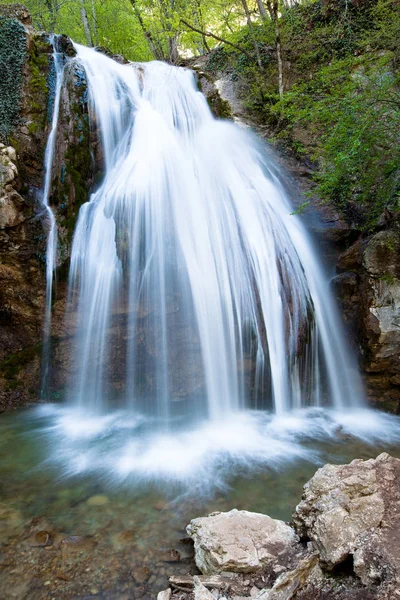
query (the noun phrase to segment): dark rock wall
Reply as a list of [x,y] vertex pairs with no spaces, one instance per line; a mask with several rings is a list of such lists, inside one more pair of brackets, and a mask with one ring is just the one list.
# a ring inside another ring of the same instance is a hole
[[397,411],[400,401],[400,223],[395,221],[386,228],[366,238],[361,238],[340,257],[337,266],[338,274],[332,281],[351,337],[355,340],[359,350],[369,396],[373,402],[381,402],[386,409]]
[[[53,49],[47,37],[34,31],[28,11],[20,5],[0,5],[0,247],[0,411],[39,400],[45,290],[45,258],[48,223],[40,201],[44,182],[44,158],[47,139],[51,128],[55,90],[55,71],[52,57]],[[57,260],[58,270],[53,316],[52,349],[66,336],[63,325],[66,290],[64,281],[68,266],[73,231],[80,205],[88,200],[90,188],[93,182],[93,138],[89,129],[86,82],[84,73],[73,59],[75,52],[69,39],[62,36],[58,39],[59,49],[65,55],[65,85],[62,92],[50,202],[55,213],[58,226],[59,248]]]

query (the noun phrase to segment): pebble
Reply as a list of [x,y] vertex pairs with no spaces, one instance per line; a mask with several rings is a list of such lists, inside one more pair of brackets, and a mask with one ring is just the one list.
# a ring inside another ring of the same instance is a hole
[[163,561],[166,562],[178,562],[181,560],[181,556],[179,552],[177,550],[173,549],[169,549],[160,553],[158,558]]
[[35,534],[31,540],[29,545],[32,547],[43,547],[50,546],[52,543],[51,534],[46,531],[40,531]]
[[109,500],[107,496],[103,495],[94,495],[87,500],[87,504],[90,506],[103,506],[109,503]]
[[146,566],[137,566],[132,569],[131,574],[136,583],[140,584],[144,583],[149,579],[151,574],[150,569]]

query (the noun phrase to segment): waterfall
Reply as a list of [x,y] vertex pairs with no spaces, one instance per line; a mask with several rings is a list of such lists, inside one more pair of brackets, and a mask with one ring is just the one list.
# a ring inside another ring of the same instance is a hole
[[52,111],[51,127],[46,146],[44,164],[44,172],[45,174],[42,199],[48,221],[48,228],[46,254],[46,302],[45,307],[44,330],[43,372],[42,381],[42,395],[44,395],[46,386],[50,360],[49,353],[49,342],[51,327],[51,311],[53,291],[53,277],[56,266],[57,244],[57,229],[55,217],[49,203],[51,188],[52,170],[58,124],[60,105],[60,101],[63,79],[64,63],[63,56],[57,49],[57,36],[51,34],[50,41],[53,47],[53,66],[55,75],[54,90],[54,101]]
[[[321,269],[316,252],[299,216],[295,216],[270,157],[256,137],[233,123],[214,119],[191,71],[158,62],[122,65],[94,50],[77,45],[77,59],[86,70],[91,118],[101,136],[104,179],[81,210],[74,235],[69,280],[69,309],[79,322],[71,356],[77,370],[68,393],[70,402],[96,415],[107,414],[121,406],[169,427],[172,421],[220,420],[245,409],[265,409],[280,414],[302,407],[356,407],[362,405],[362,390],[356,366],[347,346],[338,313]],[[48,289],[54,262],[54,245],[48,251]],[[51,173],[51,156],[54,140],[49,140],[45,173]],[[53,130],[58,118],[55,108]]]

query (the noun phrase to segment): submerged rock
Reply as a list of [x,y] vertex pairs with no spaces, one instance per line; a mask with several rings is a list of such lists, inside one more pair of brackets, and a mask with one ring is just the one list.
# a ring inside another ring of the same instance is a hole
[[275,564],[285,555],[291,555],[298,539],[293,529],[283,522],[262,514],[235,510],[225,513],[213,513],[206,517],[193,519],[188,526],[187,531],[194,541],[196,565],[203,574],[219,573],[225,571],[230,571],[246,573],[257,571]]
[[147,582],[151,575],[151,571],[150,570],[147,566],[143,565],[140,565],[136,566],[132,569],[131,574],[135,582],[139,584],[143,584],[143,583]]

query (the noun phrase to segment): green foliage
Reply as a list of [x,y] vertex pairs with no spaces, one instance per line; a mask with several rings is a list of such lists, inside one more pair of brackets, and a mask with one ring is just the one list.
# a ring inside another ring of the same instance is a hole
[[12,128],[17,125],[22,81],[22,70],[26,57],[26,35],[23,25],[18,21],[0,16],[0,141],[8,141]]
[[[369,230],[374,228],[385,208],[390,212],[400,211],[400,76],[398,71],[400,39],[400,4],[394,0],[365,0],[357,6],[343,0],[322,3],[318,1],[304,5],[297,5],[283,12],[279,24],[283,55],[286,65],[284,76],[286,90],[282,101],[277,95],[277,67],[274,53],[270,53],[270,61],[266,61],[262,76],[248,65],[239,72],[246,82],[245,101],[257,121],[268,126],[274,140],[288,148],[300,159],[306,152],[318,166],[315,177],[317,187],[312,191],[326,201],[332,203],[353,226]],[[259,34],[266,44],[273,44],[273,33],[270,20]]]

